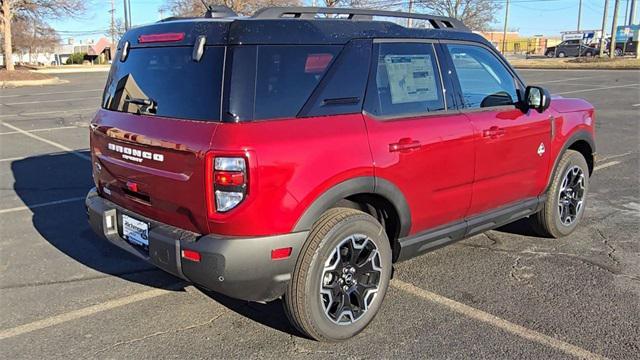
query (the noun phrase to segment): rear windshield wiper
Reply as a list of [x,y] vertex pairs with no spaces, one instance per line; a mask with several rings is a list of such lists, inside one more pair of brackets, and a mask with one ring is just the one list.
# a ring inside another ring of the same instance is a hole
[[125,98],[125,102],[139,106],[137,110],[138,114],[156,114],[157,104],[153,99],[149,98]]

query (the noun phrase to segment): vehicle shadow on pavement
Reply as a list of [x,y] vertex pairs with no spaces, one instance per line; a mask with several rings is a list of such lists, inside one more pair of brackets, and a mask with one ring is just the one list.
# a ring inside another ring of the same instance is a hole
[[224,306],[228,309],[242,316],[250,319],[263,325],[294,336],[302,338],[307,338],[307,336],[300,332],[294,327],[289,322],[283,308],[283,302],[279,299],[266,303],[251,302],[239,300],[205,289],[198,287],[201,292],[213,300]]
[[[12,162],[11,169],[15,180],[14,189],[16,193],[33,214],[32,218],[33,226],[43,238],[60,251],[76,261],[101,273],[117,276],[126,280],[154,287],[183,291],[183,287],[170,286],[179,282],[180,280],[166,273],[122,250],[95,235],[88,224],[83,198],[93,185],[90,162],[69,152],[33,156]],[[90,156],[88,151],[82,151],[75,154]],[[56,204],[42,205],[52,202],[61,202]]]
[[[11,169],[15,180],[14,189],[16,193],[32,213],[33,226],[43,238],[60,251],[74,260],[96,271],[148,286],[177,291],[184,291],[185,282],[155,267],[100,238],[92,231],[88,223],[83,198],[94,185],[92,180],[90,162],[69,152],[48,154],[30,157],[12,162]],[[300,337],[305,337],[289,325],[280,300],[264,304],[236,300],[217,293],[201,289],[205,295],[229,309],[252,320],[280,331]],[[71,201],[42,206],[42,204],[67,200]],[[87,150],[75,154],[90,156]],[[176,283],[184,285],[176,287]]]

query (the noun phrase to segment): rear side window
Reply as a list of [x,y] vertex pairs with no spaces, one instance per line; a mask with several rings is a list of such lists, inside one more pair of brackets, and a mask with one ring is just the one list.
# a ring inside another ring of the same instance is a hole
[[197,62],[192,59],[193,47],[158,47],[132,49],[124,62],[114,60],[103,98],[103,107],[108,110],[205,121],[219,121],[224,55],[224,47],[207,47],[201,60]]
[[405,115],[409,116],[446,109],[438,65],[433,45],[429,43],[383,43],[378,46],[378,52],[375,79],[375,88],[371,90],[367,96],[367,110],[378,116],[400,116]]
[[257,65],[255,91],[255,106],[254,119],[264,119],[290,117],[295,117],[308,99],[322,78],[342,47],[338,46],[297,45],[292,46],[258,46],[257,55]]
[[518,100],[515,79],[493,53],[482,47],[471,45],[448,44],[447,47],[453,61],[466,107],[471,108],[482,108],[496,106],[512,105]]

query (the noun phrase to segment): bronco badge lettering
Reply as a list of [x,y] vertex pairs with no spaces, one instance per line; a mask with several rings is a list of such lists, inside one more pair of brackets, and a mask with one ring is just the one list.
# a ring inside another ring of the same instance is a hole
[[164,155],[156,153],[149,152],[113,144],[108,142],[108,149],[122,154],[122,158],[140,163],[145,159],[148,159],[160,162],[164,162]]

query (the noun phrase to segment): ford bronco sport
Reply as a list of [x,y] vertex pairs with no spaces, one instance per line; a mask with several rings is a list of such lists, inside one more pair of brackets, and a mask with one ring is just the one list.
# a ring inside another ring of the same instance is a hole
[[265,8],[251,17],[239,17],[225,9],[214,9],[202,18],[174,18],[129,30],[120,41],[107,81],[101,106],[90,126],[94,187],[85,198],[90,225],[100,236],[172,274],[207,289],[246,301],[269,301],[282,297],[286,315],[301,332],[320,341],[346,340],[364,329],[378,312],[390,281],[393,264],[441,246],[526,217],[541,236],[558,237],[570,234],[581,220],[594,162],[594,108],[584,100],[553,97],[541,87],[528,86],[493,46],[455,19],[425,15],[355,9],[298,8]]

